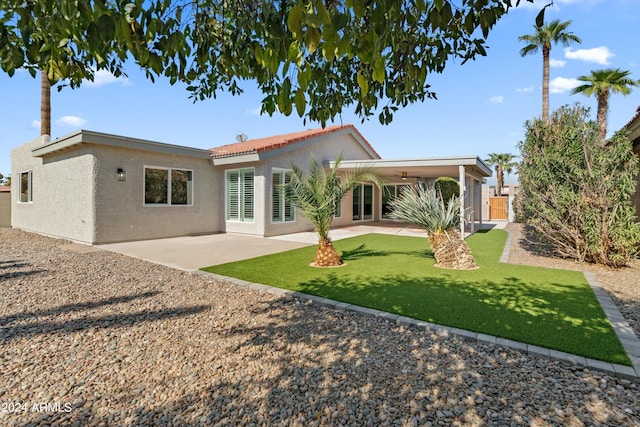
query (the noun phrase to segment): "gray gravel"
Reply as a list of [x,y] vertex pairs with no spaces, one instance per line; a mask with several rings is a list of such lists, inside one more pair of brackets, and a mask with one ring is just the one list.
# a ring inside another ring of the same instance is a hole
[[618,379],[585,369],[528,356],[506,348],[474,344],[399,326],[381,319],[319,307],[160,266],[108,252],[81,254],[59,248],[64,242],[5,228],[0,233],[0,425],[334,425],[375,426],[464,425],[530,426],[640,425],[640,382]]

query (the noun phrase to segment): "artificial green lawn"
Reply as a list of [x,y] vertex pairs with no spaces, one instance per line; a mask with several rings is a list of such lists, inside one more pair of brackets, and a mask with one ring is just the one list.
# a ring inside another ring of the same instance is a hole
[[498,262],[508,235],[502,230],[476,232],[467,241],[480,268],[472,271],[458,271],[435,268],[433,255],[425,238],[371,234],[333,242],[347,266],[322,270],[309,266],[315,255],[316,247],[312,246],[248,260],[204,268],[208,272],[315,295],[394,313],[439,324],[484,333],[609,362],[630,365],[630,361],[586,280],[581,272],[506,264]]

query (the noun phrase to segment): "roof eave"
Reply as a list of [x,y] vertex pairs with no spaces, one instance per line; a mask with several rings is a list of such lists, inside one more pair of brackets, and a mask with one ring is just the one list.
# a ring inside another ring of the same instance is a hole
[[[442,157],[409,159],[369,160],[354,160],[342,161],[340,165],[340,169],[347,169],[363,165],[382,168],[385,167],[391,168],[412,167],[447,166],[474,166],[478,168],[482,175],[488,177],[492,176],[493,171],[477,156],[455,156],[451,157]],[[331,168],[335,166],[335,162],[330,163]]]
[[214,166],[227,165],[255,162],[259,161],[262,159],[259,153],[255,152],[243,154],[226,156],[218,157],[211,156],[212,162]]
[[158,152],[169,154],[208,159],[210,155],[209,150],[181,146],[139,139],[84,130],[79,131],[57,139],[45,145],[32,150],[33,157],[44,157],[60,151],[74,148],[82,144],[92,144],[110,146],[120,148],[124,148]]

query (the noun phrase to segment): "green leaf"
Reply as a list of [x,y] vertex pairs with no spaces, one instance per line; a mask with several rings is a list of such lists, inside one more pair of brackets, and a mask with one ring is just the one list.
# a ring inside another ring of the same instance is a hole
[[325,6],[325,1],[323,0],[317,0],[316,3],[317,7],[318,15],[322,24],[330,24],[331,22],[331,18],[328,11]]
[[434,0],[434,5],[437,10],[440,11],[442,10],[444,4],[444,0]]
[[302,32],[302,23],[304,19],[305,12],[301,6],[294,6],[290,11],[287,20],[287,24],[289,29],[297,39],[301,36]]
[[308,50],[310,54],[313,54],[317,49],[320,43],[320,33],[318,29],[313,27],[309,27],[305,35],[305,43]]
[[369,87],[369,83],[367,78],[362,71],[361,69],[357,74],[357,82],[360,89],[361,94],[361,98],[363,98],[367,95]]
[[296,93],[294,99],[295,104],[297,113],[298,113],[299,117],[303,117],[304,114],[306,109],[306,98],[303,90],[300,89],[296,91]]
[[378,57],[375,62],[374,65],[372,77],[373,79],[374,80],[380,83],[384,83],[386,73],[385,66],[385,61],[384,57]]
[[535,19],[536,28],[537,27],[543,27],[544,25],[545,9],[551,5],[552,3],[544,6],[537,15]]
[[301,90],[306,91],[309,82],[311,78],[311,71],[310,67],[306,66],[303,70],[299,70],[297,78],[298,84]]
[[364,0],[353,0],[353,7],[354,13],[357,18],[362,18],[364,15],[366,10],[364,2]]

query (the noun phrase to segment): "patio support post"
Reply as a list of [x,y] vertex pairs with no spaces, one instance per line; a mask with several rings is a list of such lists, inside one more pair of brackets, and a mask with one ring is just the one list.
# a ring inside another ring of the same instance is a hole
[[462,164],[459,167],[459,177],[460,197],[461,201],[460,208],[460,233],[462,238],[464,239],[465,233],[465,185],[465,168]]
[[468,193],[469,197],[469,203],[470,213],[469,217],[470,221],[470,234],[474,234],[475,230],[475,177],[471,175],[469,177],[469,189]]
[[476,194],[476,214],[478,215],[479,225],[481,229],[483,224],[482,213],[482,182],[480,179],[476,179],[474,182]]

